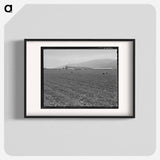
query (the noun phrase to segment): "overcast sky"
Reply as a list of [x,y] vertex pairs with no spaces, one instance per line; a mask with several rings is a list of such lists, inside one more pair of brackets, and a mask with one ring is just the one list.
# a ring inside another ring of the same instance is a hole
[[85,49],[81,50],[75,49],[62,49],[64,50],[56,49],[48,49],[44,50],[44,67],[47,68],[55,68],[63,66],[68,64],[79,63],[93,60],[100,59],[117,59],[117,49]]

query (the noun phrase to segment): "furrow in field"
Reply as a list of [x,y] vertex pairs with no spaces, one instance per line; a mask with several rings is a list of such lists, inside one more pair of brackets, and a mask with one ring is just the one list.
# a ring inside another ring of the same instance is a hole
[[51,106],[65,106],[69,104],[71,106],[75,106],[75,104],[78,106],[108,106],[112,107],[117,106],[117,89],[116,76],[116,72],[111,74],[108,72],[109,75],[102,76],[102,71],[96,72],[98,71],[87,72],[77,71],[71,74],[70,72],[66,71],[61,71],[52,70],[45,72],[44,89],[45,87],[45,104],[49,104]]
[[113,99],[110,99],[109,96],[106,95],[109,93],[100,90],[100,89],[91,88],[86,85],[87,86],[81,85],[77,86],[77,84],[70,83],[72,84],[66,83],[61,83],[57,82],[53,81],[55,82],[48,82],[50,83],[49,86],[52,86],[54,90],[61,92],[67,96],[68,95],[73,98],[77,99],[81,104],[85,105],[89,105],[93,106],[100,105],[101,107],[101,105],[105,106],[104,105],[108,106],[108,105],[112,106],[112,102],[114,104],[116,103],[111,101],[113,101]]
[[61,88],[54,86],[55,89],[51,89],[53,88],[47,86],[46,84],[44,89],[45,91],[45,96],[44,94],[45,101],[43,102],[47,101],[48,102],[43,105],[48,106],[68,106],[72,105],[77,106],[82,105],[73,97],[69,95],[71,94],[66,94],[64,90]]
[[[93,101],[88,98],[86,94],[88,93],[86,92],[82,92],[82,89],[81,91],[77,89],[71,88],[65,85],[55,84],[57,83],[51,83],[53,84],[48,84],[49,87],[50,85],[50,90],[55,90],[57,94],[58,93],[62,93],[65,97],[70,97],[71,100],[72,98],[72,100],[77,102],[77,105],[93,105]],[[53,96],[57,96],[59,95],[55,95]],[[74,104],[72,103],[72,105],[76,105]]]

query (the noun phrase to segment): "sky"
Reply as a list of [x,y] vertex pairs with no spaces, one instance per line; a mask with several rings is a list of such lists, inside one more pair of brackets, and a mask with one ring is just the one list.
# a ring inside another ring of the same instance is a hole
[[81,50],[75,49],[45,49],[44,52],[44,68],[55,68],[70,64],[77,63],[85,62],[98,59],[117,59],[117,49],[82,49]]

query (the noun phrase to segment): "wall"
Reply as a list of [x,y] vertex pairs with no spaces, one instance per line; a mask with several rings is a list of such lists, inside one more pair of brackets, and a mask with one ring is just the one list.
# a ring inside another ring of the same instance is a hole
[[[7,23],[5,27],[5,114],[5,149],[8,154],[15,155],[94,155],[151,155],[155,150],[155,145],[156,141],[155,136],[155,61],[155,44],[156,40],[155,19],[156,14],[154,8],[148,5],[27,5]],[[76,119],[23,119],[24,105],[24,45],[23,38],[103,38],[107,39],[114,38],[136,38],[136,118],[134,119]]]

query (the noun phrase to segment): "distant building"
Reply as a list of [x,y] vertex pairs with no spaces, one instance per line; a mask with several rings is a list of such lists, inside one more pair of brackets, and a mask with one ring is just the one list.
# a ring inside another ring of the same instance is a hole
[[93,68],[82,67],[70,66],[66,66],[62,69],[69,70],[84,70],[91,69]]

